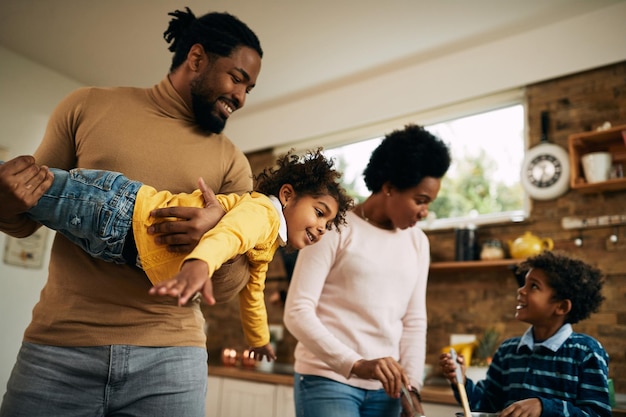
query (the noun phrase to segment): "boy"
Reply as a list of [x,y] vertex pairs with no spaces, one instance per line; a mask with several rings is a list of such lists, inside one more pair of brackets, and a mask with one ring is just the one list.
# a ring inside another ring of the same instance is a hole
[[[599,342],[588,335],[573,332],[571,325],[589,317],[591,313],[597,312],[604,298],[601,294],[603,276],[599,270],[581,261],[551,252],[544,252],[528,259],[519,266],[525,273],[525,284],[517,290],[516,319],[532,325],[522,336],[504,341],[495,354],[488,370],[486,379],[476,383],[466,378],[465,385],[471,409],[476,411],[495,412],[500,411],[500,417],[517,416],[539,417],[574,416],[611,416],[608,386],[608,355]],[[465,371],[463,358],[459,357],[458,364],[452,362],[449,352],[440,356],[440,364],[445,376],[453,385],[457,399],[455,371],[457,365]]]
[[186,254],[170,252],[146,233],[155,220],[151,215],[153,209],[178,205],[205,207],[200,189],[191,194],[172,194],[167,191],[160,191],[111,171],[76,169],[70,171],[48,168],[54,175],[53,184],[26,214],[35,220],[62,234],[93,256],[110,262],[136,264],[143,269],[154,286],[149,294],[178,297],[179,305],[183,305],[200,290],[207,304],[215,304],[211,279],[213,273],[225,262],[239,254],[246,254],[250,265],[250,278],[238,286],[243,327],[246,338],[257,358],[276,359],[269,340],[263,289],[268,265],[278,247],[288,244],[296,250],[317,242],[326,231],[345,222],[345,213],[352,201],[339,184],[340,174],[318,149],[300,158],[289,152],[277,160],[278,167],[265,169],[256,179],[256,193],[218,195],[217,200],[226,213],[215,227],[207,232],[194,250]]

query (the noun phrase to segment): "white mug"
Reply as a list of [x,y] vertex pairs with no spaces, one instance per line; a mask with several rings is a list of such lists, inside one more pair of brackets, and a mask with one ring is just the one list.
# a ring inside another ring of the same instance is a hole
[[612,155],[608,152],[595,152],[584,155],[581,159],[585,176],[587,183],[593,183],[607,181],[610,173],[612,161]]

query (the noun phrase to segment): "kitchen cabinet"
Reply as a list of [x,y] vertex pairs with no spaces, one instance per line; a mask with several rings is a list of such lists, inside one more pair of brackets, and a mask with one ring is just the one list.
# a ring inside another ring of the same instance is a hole
[[611,153],[614,165],[621,164],[622,170],[626,169],[626,125],[621,125],[605,130],[573,134],[568,137],[568,141],[570,164],[570,185],[573,190],[584,193],[611,191],[622,190],[626,189],[626,177],[617,178],[613,178],[606,181],[588,184],[584,178],[581,163],[581,157],[587,153],[596,152],[607,152]]
[[[263,416],[270,415],[274,417],[295,417],[293,394],[293,375],[268,373],[236,367],[209,366],[208,389],[206,400],[206,417],[213,417]],[[421,392],[428,417],[453,417],[455,412],[462,411],[453,396],[451,389],[447,386],[423,386]],[[253,403],[253,412],[249,412]]]
[[276,392],[276,417],[295,417],[295,411],[293,393],[293,387],[291,386],[278,385]]
[[206,417],[219,417],[220,415],[219,409],[220,405],[220,401],[222,393],[222,388],[223,378],[209,376],[208,379],[207,393],[206,397],[205,406],[206,411],[205,413]]
[[206,400],[206,417],[213,417],[295,417],[292,388],[291,386],[255,382],[229,378],[209,376],[208,388]]

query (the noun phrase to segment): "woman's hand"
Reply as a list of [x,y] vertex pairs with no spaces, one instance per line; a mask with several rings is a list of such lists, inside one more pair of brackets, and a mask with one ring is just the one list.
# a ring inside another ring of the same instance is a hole
[[409,387],[409,381],[408,377],[399,363],[391,357],[385,357],[371,360],[358,360],[353,366],[352,373],[358,377],[364,379],[374,379],[378,380],[383,384],[383,388],[390,397],[395,398],[400,398],[402,383]]
[[151,212],[151,216],[160,219],[168,219],[165,221],[155,223],[148,228],[148,234],[158,235],[155,238],[157,244],[167,245],[167,249],[171,252],[182,253],[187,253],[194,249],[204,234],[215,226],[224,215],[225,211],[219,203],[212,189],[208,187],[201,177],[198,181],[199,188],[202,192],[205,203],[205,208],[187,207],[171,207],[156,209]]

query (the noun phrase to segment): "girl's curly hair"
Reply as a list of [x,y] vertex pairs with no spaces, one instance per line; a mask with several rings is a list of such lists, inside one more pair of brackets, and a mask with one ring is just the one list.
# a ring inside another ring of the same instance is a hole
[[566,319],[567,323],[574,324],[589,317],[593,313],[597,312],[605,297],[600,293],[604,283],[603,273],[598,269],[580,260],[574,259],[560,253],[545,251],[540,254],[529,258],[520,264],[517,272],[524,275],[531,269],[541,269],[546,275],[548,279],[548,284],[554,291],[554,295],[557,300],[571,300],[571,310]]
[[334,169],[334,161],[325,157],[322,152],[322,147],[300,156],[296,155],[293,149],[278,158],[276,166],[266,168],[254,178],[256,183],[255,190],[264,194],[278,196],[280,188],[285,184],[290,184],[294,189],[298,198],[307,195],[314,197],[329,195],[338,202],[338,211],[333,223],[338,231],[340,225],[346,224],[345,213],[352,207],[353,201],[341,185],[340,181],[342,173]]

